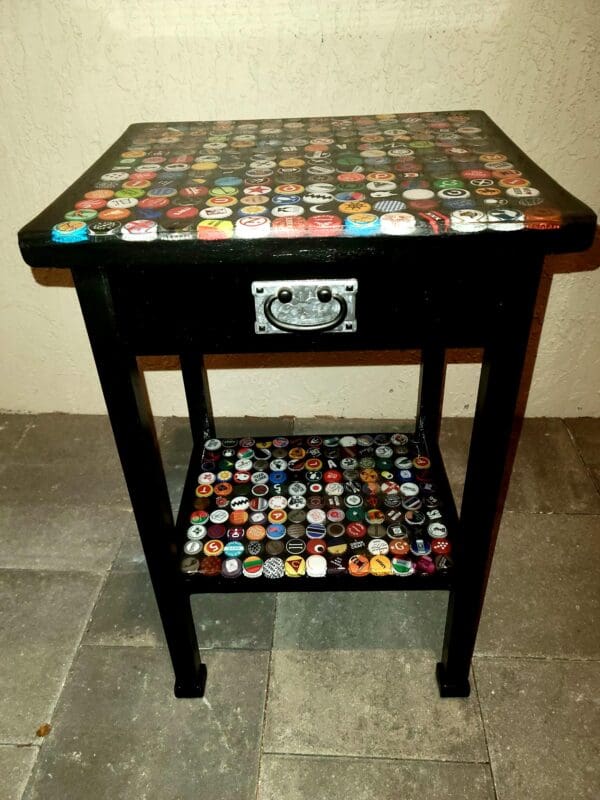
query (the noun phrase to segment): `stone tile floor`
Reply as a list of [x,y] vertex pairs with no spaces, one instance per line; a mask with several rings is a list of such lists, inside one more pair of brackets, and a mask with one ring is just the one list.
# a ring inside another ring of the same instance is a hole
[[[202,700],[174,700],[170,666],[109,427],[104,417],[54,415],[0,417],[0,799],[221,800],[398,800],[571,800],[600,797],[600,624],[600,420],[535,419],[526,422],[509,493],[478,640],[470,699],[439,700],[433,670],[440,651],[446,596],[440,592],[198,596],[193,599],[199,637],[209,671],[208,695]],[[167,418],[157,424],[174,500],[182,485],[189,448],[186,422]],[[459,494],[470,429],[468,420],[446,420],[442,446],[455,490]],[[42,722],[53,725],[47,738],[35,737]],[[338,420],[342,429],[358,430],[360,423]],[[281,431],[290,431],[294,421],[285,419]]]

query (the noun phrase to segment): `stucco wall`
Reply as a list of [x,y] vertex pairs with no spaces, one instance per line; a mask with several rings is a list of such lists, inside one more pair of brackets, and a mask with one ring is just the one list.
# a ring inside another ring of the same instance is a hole
[[[133,121],[369,113],[482,107],[548,172],[596,210],[600,210],[600,58],[600,9],[598,0],[497,0],[494,4],[477,0],[293,0],[106,0],[102,2],[5,0],[1,3],[2,79],[0,262],[0,408],[24,411],[102,412],[104,407],[73,289],[38,287],[18,255],[16,230],[56,196]],[[357,371],[348,367],[296,370],[292,382],[282,370],[216,371],[210,375],[218,415],[336,414],[350,416],[401,416],[413,410],[415,368],[376,366]],[[600,415],[600,271],[555,277],[528,407],[529,415]],[[476,366],[455,366],[449,378],[446,414],[471,413]],[[148,379],[156,413],[185,413],[178,374],[154,373]]]

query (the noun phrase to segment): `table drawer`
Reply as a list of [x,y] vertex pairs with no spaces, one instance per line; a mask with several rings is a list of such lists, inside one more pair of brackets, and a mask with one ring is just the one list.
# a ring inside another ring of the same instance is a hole
[[[273,267],[227,270],[208,276],[198,267],[180,267],[158,272],[150,268],[137,273],[135,283],[116,272],[110,276],[120,326],[135,351],[140,354],[176,353],[186,349],[197,348],[207,353],[418,348],[430,337],[434,326],[440,329],[449,346],[481,346],[493,311],[492,291],[481,270],[471,273],[462,266],[460,278],[452,278],[441,269],[434,282],[428,270],[417,267],[386,271],[375,264],[370,268],[352,269],[324,265],[304,266],[301,271],[281,270],[286,273],[279,276]],[[290,309],[301,295],[296,321],[277,295],[280,290],[291,290]],[[322,310],[318,308],[317,292],[325,289]],[[264,316],[267,306],[272,314],[270,323]]]

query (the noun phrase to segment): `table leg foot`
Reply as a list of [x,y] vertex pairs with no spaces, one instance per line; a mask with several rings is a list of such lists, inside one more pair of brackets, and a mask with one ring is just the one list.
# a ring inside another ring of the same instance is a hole
[[174,694],[176,698],[200,698],[204,696],[207,677],[207,669],[205,664],[200,664],[198,668],[198,674],[193,682],[185,682],[175,681]]
[[451,697],[468,697],[470,694],[470,686],[468,678],[460,681],[452,680],[448,678],[444,664],[438,663],[436,667],[436,677],[439,689],[440,697],[444,698]]

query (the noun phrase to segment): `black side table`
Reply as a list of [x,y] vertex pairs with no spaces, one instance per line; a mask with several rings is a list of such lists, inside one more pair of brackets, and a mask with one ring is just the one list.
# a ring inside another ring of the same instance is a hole
[[[177,697],[203,696],[205,681],[189,598],[199,592],[303,591],[449,589],[450,593],[445,638],[437,674],[441,696],[468,696],[468,676],[500,514],[510,435],[544,255],[585,249],[593,242],[595,214],[551,180],[480,111],[361,117],[133,125],[79,180],[18,234],[23,258],[32,267],[71,268],[76,285],[174,667]],[[405,436],[292,437],[266,440],[216,440],[203,360],[204,353],[370,350],[420,348],[422,359],[417,425]],[[178,521],[174,523],[151,412],[137,355],[180,355],[194,445]],[[460,517],[455,508],[438,442],[447,348],[483,348],[484,355]]]

